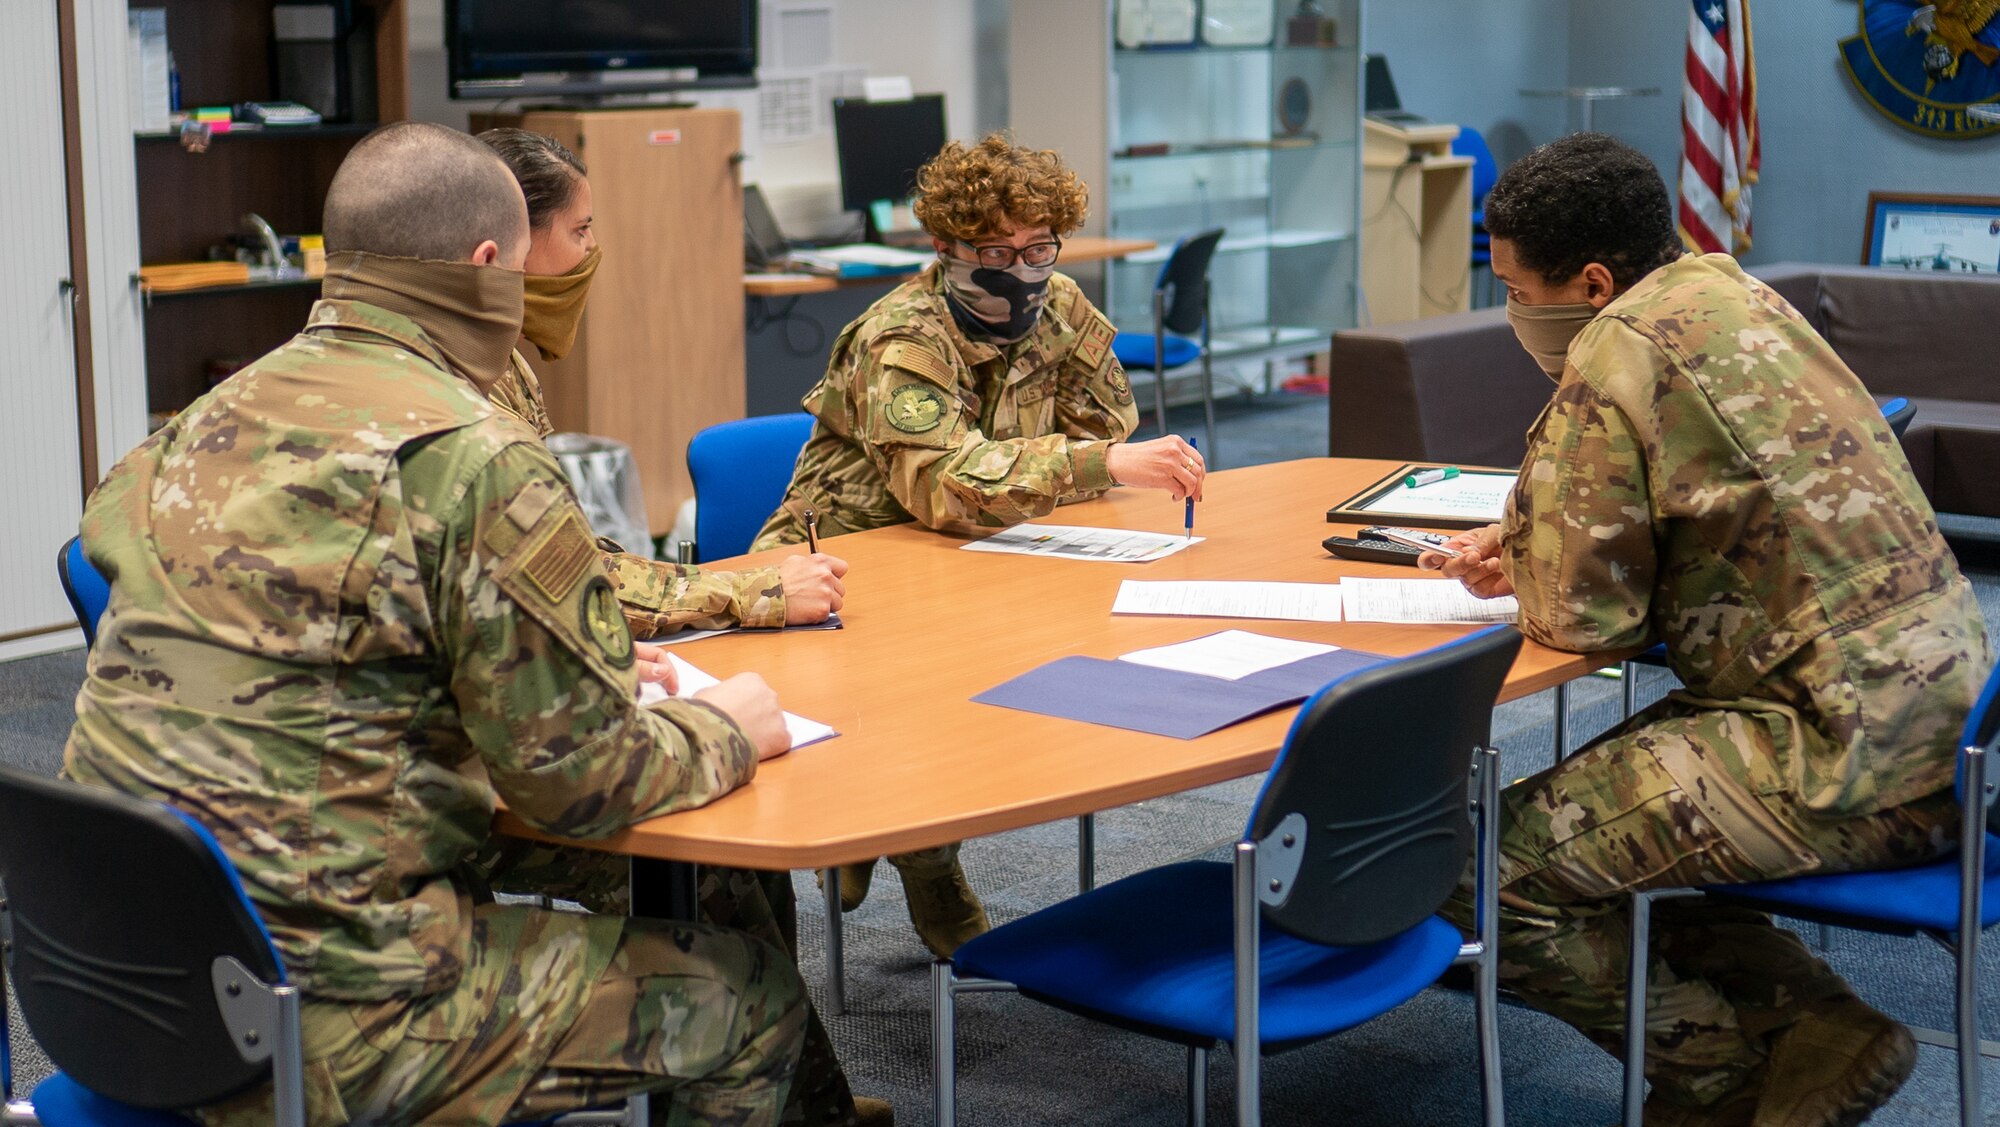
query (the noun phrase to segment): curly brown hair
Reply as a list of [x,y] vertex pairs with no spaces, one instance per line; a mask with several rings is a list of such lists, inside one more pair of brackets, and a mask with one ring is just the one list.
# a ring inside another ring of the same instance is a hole
[[1075,171],[1065,166],[1058,152],[1016,146],[1005,132],[994,132],[970,147],[951,141],[917,172],[918,197],[913,210],[925,229],[938,239],[973,241],[1015,229],[1047,227],[1059,238],[1080,229],[1087,213],[1088,189]]

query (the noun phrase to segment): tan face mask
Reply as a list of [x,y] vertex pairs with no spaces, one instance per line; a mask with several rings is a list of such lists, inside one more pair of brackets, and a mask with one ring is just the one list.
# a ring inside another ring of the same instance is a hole
[[1525,305],[1509,297],[1506,304],[1506,315],[1519,341],[1551,379],[1560,381],[1571,342],[1600,311],[1587,302],[1555,305]]
[[328,256],[327,272],[322,287],[323,297],[365,302],[412,319],[459,374],[487,393],[507,370],[521,325],[523,274],[517,270],[466,263],[391,257],[358,252],[339,252]]
[[573,346],[590,285],[601,258],[601,247],[594,247],[577,266],[564,275],[527,275],[525,279],[523,333],[548,359],[561,359]]

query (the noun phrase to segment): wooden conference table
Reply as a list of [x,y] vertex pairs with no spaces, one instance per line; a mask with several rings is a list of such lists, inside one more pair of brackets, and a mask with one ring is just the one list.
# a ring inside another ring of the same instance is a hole
[[[701,809],[656,818],[588,846],[637,857],[778,869],[819,869],[1098,811],[1254,773],[1269,767],[1297,710],[1285,709],[1188,741],[976,704],[970,697],[1048,661],[1077,653],[1105,658],[1237,627],[1394,655],[1411,653],[1468,633],[1473,627],[1118,616],[1109,613],[1120,580],[1222,579],[1331,582],[1345,575],[1414,577],[1411,568],[1334,560],[1319,545],[1324,536],[1354,528],[1325,523],[1324,510],[1400,466],[1399,462],[1321,458],[1221,471],[1208,477],[1194,532],[1208,540],[1154,563],[1131,565],[960,551],[963,540],[907,525],[824,540],[821,548],[848,560],[843,631],[742,632],[690,643],[675,652],[715,677],[759,671],[789,710],[833,726],[841,735],[763,763],[751,784]],[[1156,491],[1120,489],[1101,499],[1056,510],[1045,522],[1181,532],[1184,507]],[[1525,696],[1586,674],[1619,655],[1578,656],[1525,643],[1500,698]],[[719,561],[723,567],[775,563],[788,549]],[[503,816],[503,832],[528,833],[523,824]]]
[[[792,274],[744,274],[744,286],[747,297],[774,297],[833,292],[840,289],[873,285],[898,284],[912,275],[900,274],[839,278],[827,276]],[[1063,241],[1058,265],[1070,265],[1119,258],[1153,249],[1159,244],[1150,240],[1076,236]]]

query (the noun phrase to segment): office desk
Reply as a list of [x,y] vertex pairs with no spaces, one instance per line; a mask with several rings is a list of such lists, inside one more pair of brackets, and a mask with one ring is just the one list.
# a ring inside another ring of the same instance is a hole
[[[906,280],[911,274],[880,275],[846,278],[815,276],[744,274],[744,287],[747,297],[778,297],[831,292],[842,289],[873,285],[894,285]],[[1156,248],[1157,243],[1148,240],[1080,236],[1064,240],[1058,266],[1118,258]]]
[[[833,725],[842,735],[762,764],[753,783],[699,810],[653,819],[589,846],[635,856],[773,869],[822,868],[1074,816],[1254,773],[1269,767],[1296,710],[1287,708],[1188,742],[977,704],[970,697],[1047,661],[1077,653],[1105,658],[1236,627],[1390,654],[1407,654],[1462,635],[1475,628],[1112,616],[1109,611],[1120,580],[1227,579],[1334,581],[1344,574],[1411,577],[1412,568],[1334,560],[1319,545],[1324,536],[1353,527],[1325,524],[1323,510],[1400,465],[1382,460],[1311,459],[1217,472],[1209,476],[1195,531],[1209,540],[1149,565],[1126,565],[959,551],[963,541],[909,525],[828,539],[821,546],[850,562],[843,631],[733,634],[693,643],[675,651],[712,675],[762,672],[789,710]],[[1117,490],[1106,498],[1057,510],[1050,522],[1181,531],[1183,507],[1155,491]],[[1619,656],[1578,657],[1528,643],[1507,680],[1502,700],[1523,696],[1582,675]],[[773,562],[785,553],[776,549],[723,564]],[[525,833],[522,824],[503,818],[504,832]]]

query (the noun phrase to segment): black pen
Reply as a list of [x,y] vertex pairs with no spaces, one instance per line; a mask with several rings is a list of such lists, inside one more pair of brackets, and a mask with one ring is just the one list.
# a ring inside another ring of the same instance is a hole
[[804,519],[809,553],[817,554],[816,532],[817,516],[815,509],[808,507],[804,509]]

